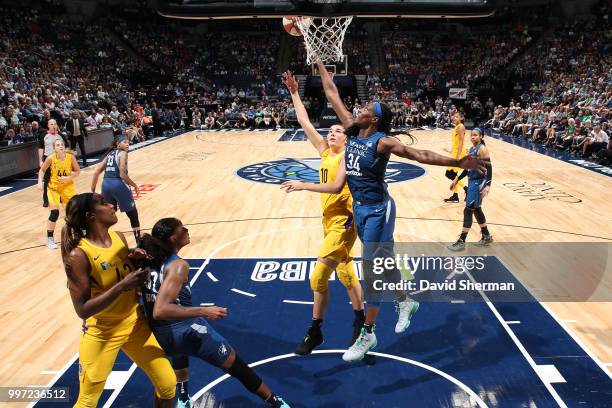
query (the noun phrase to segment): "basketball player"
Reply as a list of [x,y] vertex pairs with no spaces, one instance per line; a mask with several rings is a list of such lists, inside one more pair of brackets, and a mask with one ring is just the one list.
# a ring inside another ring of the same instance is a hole
[[188,392],[188,356],[195,356],[221,369],[237,379],[251,392],[256,394],[272,408],[290,408],[281,398],[274,395],[269,388],[261,379],[237,354],[230,344],[210,326],[206,319],[216,320],[227,316],[227,309],[215,306],[207,307],[193,306],[189,278],[189,264],[177,255],[181,249],[190,243],[189,232],[177,218],[164,218],[155,223],[151,233],[143,236],[141,246],[151,258],[147,262],[151,270],[150,277],[143,291],[143,301],[149,323],[156,337],[166,352],[172,357],[179,382],[179,408],[193,407]]
[[[323,342],[322,324],[329,301],[328,285],[331,274],[336,270],[338,278],[346,288],[354,311],[354,333],[349,346],[357,339],[364,321],[363,303],[361,286],[354,270],[351,251],[357,236],[353,222],[352,205],[352,198],[346,184],[339,194],[321,194],[321,199],[323,216],[324,238],[310,282],[314,295],[314,299],[312,323],[300,345],[294,350],[295,354],[306,355]],[[342,126],[332,125],[326,139],[321,136],[309,120],[307,112],[298,94],[298,82],[288,70],[283,76],[283,81],[290,93],[298,120],[309,140],[321,157],[319,172],[320,183],[334,182],[346,144],[346,135]]]
[[141,259],[145,256],[144,250],[136,249],[130,252],[125,237],[120,233],[109,229],[118,222],[114,207],[105,201],[101,195],[94,193],[84,193],[72,197],[66,208],[66,223],[62,231],[62,256],[68,280],[68,287],[76,313],[84,322],[79,351],[79,395],[75,407],[96,407],[107,378],[111,372],[120,348],[138,365],[143,369],[155,386],[155,407],[173,408],[176,388],[176,377],[171,365],[148,325],[141,307],[137,293],[147,280],[148,270],[135,268],[130,258]]
[[[389,196],[384,178],[387,164],[391,154],[423,163],[442,166],[485,169],[485,161],[469,156],[459,159],[445,157],[431,151],[415,149],[405,145],[396,138],[388,136],[393,112],[385,105],[378,102],[371,103],[362,109],[356,118],[347,110],[331,77],[321,62],[318,66],[326,96],[347,131],[349,138],[345,152],[344,171],[340,167],[334,182],[318,185],[293,181],[284,183],[288,192],[305,189],[325,193],[339,193],[347,182],[353,198],[353,211],[358,234],[363,244],[363,260],[365,299],[368,303],[365,322],[358,339],[343,355],[343,360],[351,362],[361,360],[369,350],[378,345],[374,331],[376,318],[380,310],[380,303],[384,294],[374,289],[374,281],[378,278],[373,269],[375,259],[393,258],[393,235],[395,220],[395,204],[393,199]],[[402,291],[394,291],[393,295],[395,299],[399,316],[395,329],[396,333],[404,332],[418,309],[419,304],[411,299]],[[387,281],[399,282],[402,276],[397,268],[383,268],[382,274]]]
[[[59,128],[55,119],[50,119],[47,123],[48,128],[47,132],[41,132],[38,136],[38,146],[39,166],[41,168],[46,158],[54,153],[54,142],[58,139],[63,139],[59,131]],[[43,207],[49,207],[47,189],[51,175],[50,168],[48,168],[43,179]]]
[[134,187],[137,196],[139,193],[139,187],[128,175],[128,164],[129,140],[126,135],[119,135],[117,142],[117,147],[108,154],[97,166],[94,173],[91,185],[91,191],[95,192],[99,176],[103,171],[105,172],[102,184],[102,195],[106,201],[112,204],[117,211],[117,207],[128,216],[136,242],[140,241],[140,226],[138,213],[130,186]]
[[[463,114],[457,111],[453,116],[453,120],[455,126],[452,132],[451,140],[452,144],[450,156],[458,160],[462,158],[466,155],[466,151],[464,147],[465,132],[465,128],[463,124]],[[455,185],[452,195],[443,202],[452,203],[459,203],[459,197],[457,192],[459,188],[463,188],[467,195],[467,189],[464,183],[460,180]],[[451,180],[455,180],[458,174],[460,169],[455,167],[448,167],[445,174],[446,177]]]
[[[484,175],[474,170],[465,170],[451,183],[451,190],[453,190],[460,180],[468,175],[468,182],[466,204],[464,211],[463,229],[457,241],[447,247],[451,250],[458,251],[465,249],[465,241],[472,225],[472,218],[475,217],[481,229],[482,237],[475,245],[480,246],[487,246],[494,241],[487,228],[486,219],[481,207],[483,198],[489,193],[492,180],[492,167],[489,161]],[[484,132],[479,128],[474,128],[471,133],[471,138],[472,146],[468,152],[471,156],[480,158],[484,160],[490,160],[489,154],[484,141]]]
[[57,249],[58,247],[54,240],[54,233],[55,225],[59,217],[59,207],[60,203],[66,204],[76,193],[74,184],[74,180],[80,173],[80,169],[78,164],[74,155],[66,152],[63,139],[61,137],[54,140],[54,153],[47,157],[40,168],[38,175],[38,189],[43,190],[45,186],[43,180],[48,169],[50,169],[50,176],[47,191],[50,212],[47,223],[47,247],[50,249]]

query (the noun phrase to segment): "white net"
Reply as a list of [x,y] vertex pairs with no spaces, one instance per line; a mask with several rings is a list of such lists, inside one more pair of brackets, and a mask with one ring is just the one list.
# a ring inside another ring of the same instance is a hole
[[295,21],[301,32],[304,38],[307,54],[307,64],[309,65],[319,61],[324,62],[338,62],[342,61],[343,57],[342,45],[346,31],[352,20],[352,16],[346,17],[325,18],[309,17],[297,17]]

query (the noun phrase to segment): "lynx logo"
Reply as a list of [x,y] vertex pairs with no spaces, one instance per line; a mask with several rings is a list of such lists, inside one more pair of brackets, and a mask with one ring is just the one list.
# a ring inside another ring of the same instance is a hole
[[[286,181],[295,180],[318,183],[319,179],[319,171],[320,159],[316,158],[299,159],[290,158],[254,164],[241,168],[237,172],[238,177],[257,182],[271,184],[280,184]],[[415,179],[425,174],[425,170],[418,166],[412,164],[400,162],[390,161],[387,166],[385,181],[388,183],[400,182]]]

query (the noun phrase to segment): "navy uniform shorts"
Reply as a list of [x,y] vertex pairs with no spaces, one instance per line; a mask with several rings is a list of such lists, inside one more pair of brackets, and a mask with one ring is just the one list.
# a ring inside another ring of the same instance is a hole
[[486,181],[485,177],[480,179],[470,179],[468,185],[466,200],[466,206],[469,208],[475,209],[480,207],[482,203],[482,198],[481,194],[482,190],[486,187]]
[[[389,197],[380,203],[364,205],[354,201],[354,222],[362,243],[362,257],[364,261],[376,262],[378,258],[385,258],[394,257],[394,240],[393,236],[395,227],[396,207],[393,199]],[[379,279],[395,283],[399,282],[401,278],[398,268],[385,269],[381,274],[371,270],[365,263],[363,271],[364,277],[364,298],[371,306],[379,306],[381,301],[395,299],[395,293],[391,291],[380,291],[375,289],[374,282]]]
[[376,257],[385,256],[393,256],[393,237],[395,225],[396,209],[394,200],[390,196],[384,201],[378,204],[366,205],[360,205],[356,201],[353,206],[354,214],[354,220],[358,235],[363,244],[363,258],[367,260],[371,260]]
[[131,189],[119,178],[104,178],[102,184],[102,195],[106,201],[116,207],[118,206],[121,212],[129,212],[135,209],[135,204]]
[[153,331],[159,343],[167,354],[173,358],[173,365],[175,369],[186,368],[186,364],[183,362],[187,356],[197,357],[217,367],[221,367],[224,362],[229,358],[232,349],[227,340],[214,330],[204,318],[197,318],[187,320],[167,326],[154,327]]

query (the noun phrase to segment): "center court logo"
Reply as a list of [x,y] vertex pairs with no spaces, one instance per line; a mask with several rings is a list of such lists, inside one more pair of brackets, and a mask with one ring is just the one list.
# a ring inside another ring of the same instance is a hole
[[[314,158],[298,159],[296,158],[288,158],[277,160],[248,165],[237,170],[236,174],[240,177],[244,179],[267,184],[281,184],[286,181],[294,180],[317,183],[319,180],[319,173],[320,158]],[[412,164],[400,162],[390,161],[387,166],[385,181],[389,183],[401,182],[415,179],[425,174],[425,170],[418,166]]]

